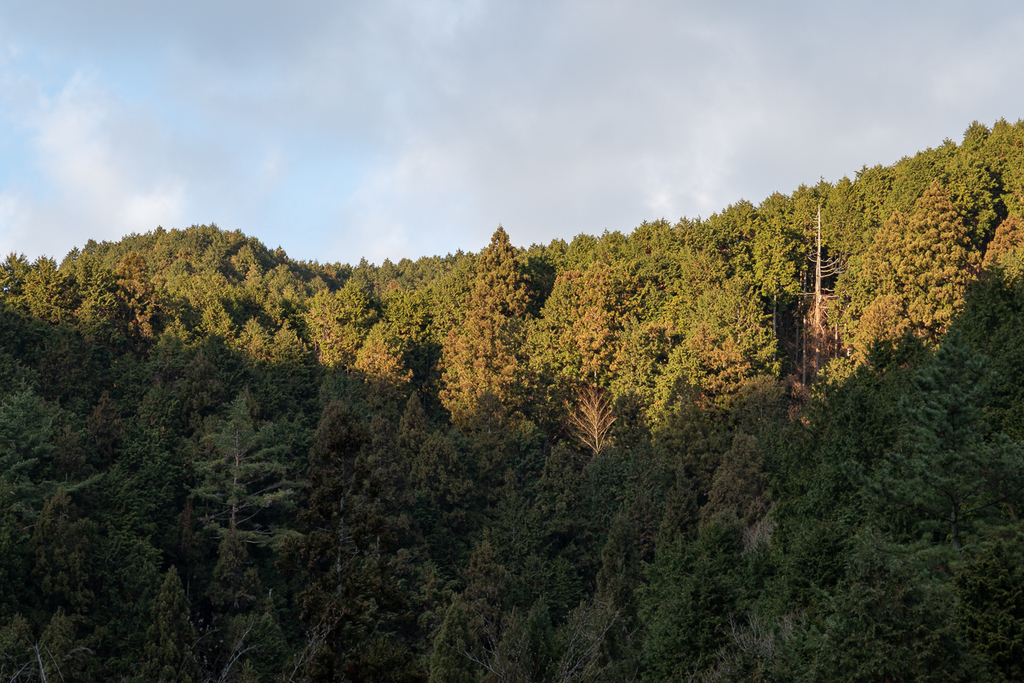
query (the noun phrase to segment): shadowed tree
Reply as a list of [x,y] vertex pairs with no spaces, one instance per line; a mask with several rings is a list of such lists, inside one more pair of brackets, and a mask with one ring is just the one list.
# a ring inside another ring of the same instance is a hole
[[290,551],[307,584],[297,598],[303,621],[307,623],[308,645],[301,658],[306,675],[313,681],[376,680],[384,672],[398,680],[414,675],[415,663],[410,659],[408,648],[395,632],[404,620],[406,598],[399,588],[395,556],[390,552],[395,540],[379,500],[381,481],[366,453],[370,438],[358,416],[345,404],[334,400],[324,408],[310,452],[308,506],[298,513],[307,530]]
[[1009,681],[1024,681],[1024,570],[1019,543],[1009,543],[1000,540],[974,557],[956,579],[962,627],[974,652],[989,662]]
[[33,576],[45,604],[52,609],[67,608],[73,613],[82,613],[93,603],[95,596],[90,580],[91,547],[95,526],[89,519],[80,519],[76,508],[66,490],[62,486],[44,505],[34,529],[31,544],[35,557]]
[[176,569],[172,566],[167,573],[152,610],[152,625],[147,629],[145,650],[147,659],[142,672],[146,680],[162,683],[192,683],[200,679],[200,673],[192,651],[193,645],[196,641],[196,633],[189,620],[189,605]]
[[948,538],[954,549],[960,551],[965,541],[964,535],[982,523],[997,523],[1007,505],[1018,504],[1024,487],[1024,451],[1003,434],[991,434],[984,417],[984,406],[992,400],[994,379],[984,358],[973,354],[955,333],[946,338],[932,362],[913,377],[916,392],[902,399],[901,408],[906,417],[903,436],[895,449],[888,454],[876,477],[876,489],[885,501],[909,511],[920,519],[922,528]]

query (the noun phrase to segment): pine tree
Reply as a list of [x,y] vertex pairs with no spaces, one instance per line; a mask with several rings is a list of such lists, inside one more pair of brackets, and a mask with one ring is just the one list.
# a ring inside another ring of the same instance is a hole
[[901,410],[906,417],[903,437],[876,473],[876,489],[883,501],[909,512],[919,520],[923,530],[938,533],[940,538],[948,538],[954,549],[960,551],[967,540],[964,536],[981,522],[997,523],[1007,504],[1018,504],[1024,487],[1024,458],[1020,447],[1001,434],[991,434],[984,418],[984,406],[991,401],[994,381],[984,358],[972,353],[956,333],[947,336],[931,364],[918,371],[914,378],[916,392],[901,401]]
[[256,431],[250,412],[251,395],[246,390],[230,405],[228,417],[217,432],[209,437],[210,453],[208,459],[196,461],[195,466],[197,484],[192,491],[203,524],[223,539],[230,534],[238,534],[241,541],[262,544],[275,543],[283,531],[261,519],[259,514],[273,506],[286,510],[294,505],[295,486],[288,478],[289,468],[282,454],[282,445],[276,442],[274,424],[267,424]]
[[834,590],[820,597],[819,617],[792,641],[794,658],[787,665],[791,669],[780,676],[799,675],[803,680],[864,682],[883,681],[982,681],[977,662],[958,638],[948,587],[919,579],[909,557],[899,549],[889,546],[868,527],[855,538],[844,578]]

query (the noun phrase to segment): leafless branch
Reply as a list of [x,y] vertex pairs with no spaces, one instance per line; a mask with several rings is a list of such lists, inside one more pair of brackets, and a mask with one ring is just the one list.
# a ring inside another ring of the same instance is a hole
[[596,456],[609,444],[608,434],[611,426],[616,419],[612,413],[612,406],[603,389],[592,387],[587,387],[579,391],[575,408],[568,406],[570,427],[575,437]]

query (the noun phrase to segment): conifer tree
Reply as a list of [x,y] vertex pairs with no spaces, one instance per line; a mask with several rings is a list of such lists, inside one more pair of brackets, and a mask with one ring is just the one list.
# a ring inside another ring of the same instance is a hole
[[585,272],[567,271],[559,275],[541,313],[542,317],[531,339],[535,357],[530,361],[550,363],[561,381],[569,384],[569,389],[580,383],[603,385],[610,381],[615,370],[620,335],[626,312],[625,287],[611,267],[602,262],[594,262]]
[[749,526],[755,523],[765,515],[768,507],[766,478],[762,472],[762,459],[760,446],[756,438],[740,432],[734,438],[730,449],[724,455],[714,474],[708,496],[708,502],[700,511],[703,520],[709,520],[721,511],[732,510],[742,522]]
[[115,271],[117,279],[117,296],[120,301],[128,337],[137,340],[149,340],[153,338],[158,329],[159,305],[156,292],[151,280],[148,276],[145,258],[135,251],[130,251],[117,265]]
[[73,281],[58,269],[55,260],[40,256],[33,265],[32,270],[26,275],[22,302],[33,315],[53,323],[58,323],[70,320],[76,307],[76,300]]
[[318,292],[309,300],[304,318],[313,346],[316,350],[321,364],[327,367],[350,367],[355,361],[357,352],[365,336],[376,320],[377,315],[371,306],[370,298],[353,283],[335,292],[324,289]]
[[727,513],[717,516],[702,529],[697,540],[687,546],[679,538],[674,544],[659,549],[654,563],[647,568],[648,585],[640,590],[641,617],[645,627],[643,661],[647,674],[658,680],[677,679],[706,671],[713,662],[714,654],[724,644],[728,621],[743,605],[737,574],[741,568],[742,534],[740,526],[734,515]]
[[313,681],[332,681],[369,676],[372,670],[388,669],[397,678],[409,663],[406,646],[395,635],[406,600],[399,589],[391,548],[394,538],[378,499],[380,481],[364,453],[370,438],[358,416],[345,404],[334,400],[324,408],[310,453],[309,480],[310,492],[308,506],[298,514],[308,531],[294,546],[308,585],[297,598],[310,634],[307,674]]
[[953,317],[961,309],[968,283],[975,277],[980,266],[980,258],[972,244],[970,231],[949,198],[948,193],[936,180],[931,185],[918,202],[910,218],[907,253],[903,266],[908,278],[908,313],[912,322],[921,329],[932,335],[945,331]]
[[31,273],[31,266],[23,254],[18,254],[11,252],[0,266],[0,293],[6,301],[14,303],[18,302],[23,294],[26,283]]
[[1008,681],[1024,681],[1024,563],[1019,544],[1000,540],[971,559],[956,579],[962,628],[974,652],[984,658]]
[[284,509],[293,507],[294,485],[287,477],[288,467],[281,456],[282,444],[275,443],[273,423],[255,430],[250,412],[251,395],[245,390],[230,406],[228,419],[223,422],[219,431],[208,439],[211,449],[209,458],[195,463],[197,484],[191,492],[199,504],[203,524],[223,539],[229,534],[240,534],[240,541],[264,544],[278,540],[280,530],[258,518],[261,512],[272,506]]
[[1024,269],[1024,261],[1021,249],[1024,244],[1024,221],[1014,216],[1009,216],[999,224],[991,241],[986,248],[983,264],[984,268],[1002,267],[1010,277],[1019,276]]
[[89,519],[80,519],[68,493],[62,486],[44,505],[34,529],[31,544],[35,558],[33,576],[45,603],[53,608],[66,607],[73,613],[83,613],[92,603],[95,597],[90,580],[91,542],[95,525]]
[[480,668],[470,657],[478,657],[472,635],[469,630],[469,615],[461,597],[456,597],[448,609],[444,621],[433,642],[433,650],[430,660],[430,679],[439,683],[474,683],[479,680]]
[[805,680],[832,681],[963,681],[983,680],[976,661],[957,637],[948,586],[914,578],[915,568],[906,554],[888,544],[868,527],[853,540],[853,551],[848,559],[845,576],[836,589],[822,596],[820,629],[813,626],[792,641],[793,654],[782,677],[799,676]]
[[794,227],[792,203],[783,195],[776,193],[763,202],[758,209],[758,221],[753,243],[754,282],[761,296],[771,303],[774,324],[779,303],[784,304],[801,291],[798,278],[798,260],[803,257],[798,251],[798,234]]
[[908,216],[896,211],[876,233],[873,244],[864,257],[861,269],[862,277],[860,303],[854,302],[863,311],[864,325],[857,332],[857,346],[864,352],[876,338],[896,339],[901,326],[909,328],[919,335],[933,338],[945,332],[954,315],[961,309],[969,282],[976,277],[981,265],[980,255],[973,246],[970,231],[952,203],[945,188],[936,179],[916,202],[913,212]]
[[500,226],[492,237],[490,245],[481,253],[477,263],[473,288],[466,303],[466,314],[462,324],[453,330],[444,344],[442,363],[444,370],[441,398],[457,425],[466,425],[482,400],[489,397],[511,412],[522,408],[524,371],[522,348],[528,299],[527,284],[516,260],[516,251],[510,242],[507,234]]
[[190,621],[190,609],[177,570],[172,566],[168,570],[152,610],[152,622],[146,633],[145,653],[147,660],[143,668],[143,674],[146,680],[162,683],[191,683],[199,681],[201,676],[192,649],[196,639],[196,633]]
[[12,600],[14,592],[13,588],[19,584],[21,552],[19,547],[24,540],[26,535],[23,526],[19,524],[14,511],[13,491],[4,474],[0,474],[0,606]]
[[99,400],[87,420],[87,426],[92,437],[97,458],[97,464],[101,466],[108,466],[114,462],[117,443],[124,434],[124,426],[118,415],[116,408],[107,391],[103,391]]
[[600,649],[599,662],[602,668],[611,670],[611,679],[629,680],[635,676],[638,665],[637,643],[635,639],[638,623],[635,591],[641,584],[641,566],[639,554],[636,547],[636,530],[627,517],[620,513],[614,517],[602,554],[602,564],[597,576],[595,601],[605,612],[604,636]]
[[954,549],[959,552],[967,541],[966,534],[981,522],[997,523],[1007,505],[1017,505],[1024,490],[1024,458],[1020,445],[1012,443],[1003,434],[991,434],[984,418],[984,406],[992,400],[993,380],[985,359],[972,353],[956,333],[945,339],[931,364],[918,371],[914,378],[916,393],[901,400],[902,413],[906,416],[903,436],[896,448],[891,451],[877,473],[876,488],[883,500],[908,511],[921,520],[922,528],[948,539]]
[[4,474],[13,495],[13,507],[27,520],[34,520],[46,496],[54,491],[54,481],[47,481],[46,471],[55,449],[51,439],[51,434],[53,418],[41,399],[32,391],[27,389],[7,395],[0,403],[0,469]]

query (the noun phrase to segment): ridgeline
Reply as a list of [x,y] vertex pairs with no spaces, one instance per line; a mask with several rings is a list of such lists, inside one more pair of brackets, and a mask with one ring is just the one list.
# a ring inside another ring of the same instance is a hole
[[997,122],[888,166],[730,207],[706,219],[646,222],[627,235],[614,232],[516,249],[500,226],[484,250],[374,266],[298,262],[240,233],[203,225],[86,244],[60,261],[9,256],[0,267],[0,679],[14,681],[1024,681],[1024,220],[1024,123]]

